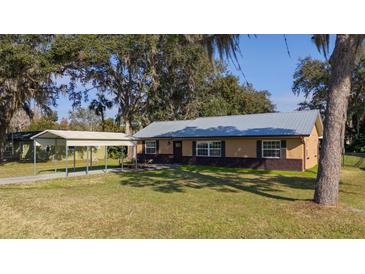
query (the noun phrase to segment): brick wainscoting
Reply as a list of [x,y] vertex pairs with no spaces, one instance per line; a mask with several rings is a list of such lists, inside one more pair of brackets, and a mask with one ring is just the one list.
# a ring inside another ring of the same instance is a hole
[[[186,156],[182,156],[182,164],[201,165],[205,165],[227,167],[255,168],[257,169],[280,170],[298,171],[302,171],[302,159],[269,159],[249,158],[227,157],[206,157]],[[138,162],[146,162],[152,160],[152,163],[170,164],[174,163],[174,156],[170,154],[160,154],[154,155],[142,154],[138,154]]]
[[269,159],[249,158],[227,157],[189,157],[183,156],[183,163],[186,164],[209,165],[214,166],[233,167],[252,168],[274,170],[281,170],[302,171],[302,160],[298,159]]
[[138,162],[144,163],[148,162],[164,164],[173,164],[174,162],[174,158],[173,154],[138,154],[137,157]]

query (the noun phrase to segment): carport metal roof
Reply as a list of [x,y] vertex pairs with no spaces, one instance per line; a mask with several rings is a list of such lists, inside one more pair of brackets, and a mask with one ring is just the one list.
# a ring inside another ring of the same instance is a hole
[[79,131],[56,130],[46,130],[33,136],[31,139],[34,140],[37,146],[59,145],[62,146],[136,146],[136,138],[130,136],[123,133],[107,132]]
[[[31,137],[34,142],[34,165],[33,167],[35,176],[36,172],[36,150],[36,146],[65,146],[65,150],[66,168],[65,166],[66,176],[68,176],[68,153],[69,147],[87,147],[86,170],[86,174],[88,174],[89,167],[88,160],[89,152],[89,147],[100,146],[105,146],[106,148],[109,146],[132,146],[134,150],[134,154],[136,155],[136,146],[137,142],[136,138],[127,135],[123,133],[107,132],[79,131],[53,130],[46,130]],[[107,148],[105,151],[105,171],[107,171]],[[74,163],[73,168],[75,172],[75,152],[74,155]],[[137,157],[135,157],[135,164],[137,168]]]

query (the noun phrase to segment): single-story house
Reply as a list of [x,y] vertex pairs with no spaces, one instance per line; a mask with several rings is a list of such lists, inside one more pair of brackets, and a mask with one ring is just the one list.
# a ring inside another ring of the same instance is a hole
[[191,120],[169,121],[154,122],[138,132],[134,136],[138,138],[137,153],[138,161],[146,161],[158,163],[172,163],[195,164],[234,167],[303,171],[317,165],[319,154],[319,139],[323,134],[323,127],[319,111],[315,110],[302,111],[255,114],[211,117],[204,117]]

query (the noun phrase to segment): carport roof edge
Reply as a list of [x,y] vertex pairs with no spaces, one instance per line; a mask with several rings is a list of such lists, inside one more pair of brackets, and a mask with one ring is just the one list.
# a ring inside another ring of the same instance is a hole
[[59,138],[67,140],[83,140],[87,141],[95,140],[99,140],[106,141],[104,140],[117,141],[136,141],[135,137],[127,135],[123,133],[109,132],[80,131],[59,130],[45,130],[31,137],[32,140],[39,139],[54,139]]

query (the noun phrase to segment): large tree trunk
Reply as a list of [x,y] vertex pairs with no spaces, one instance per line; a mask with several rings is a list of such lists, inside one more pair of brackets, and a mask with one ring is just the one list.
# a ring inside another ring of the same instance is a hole
[[[132,135],[131,121],[127,118],[122,119],[124,120],[125,128],[125,134],[130,135]],[[132,160],[134,157],[134,152],[133,150],[134,148],[130,146],[128,146],[127,155],[127,159]]]
[[338,201],[338,195],[341,165],[342,143],[342,131],[345,126],[348,101],[351,89],[351,75],[355,65],[356,52],[363,37],[359,35],[336,35],[336,41],[335,48],[330,59],[331,69],[331,75],[329,83],[329,91],[328,95],[324,126],[324,133],[322,146],[320,155],[319,168],[317,178],[317,182],[314,197],[314,201],[323,205],[336,205]]
[[105,124],[104,113],[102,110],[101,115],[101,119],[102,127],[102,131],[105,132]]
[[124,118],[125,130],[125,134],[129,135],[133,135],[132,134],[131,122],[126,118],[125,120]]
[[6,137],[6,125],[0,122],[0,163],[3,162],[4,158],[5,147]]

